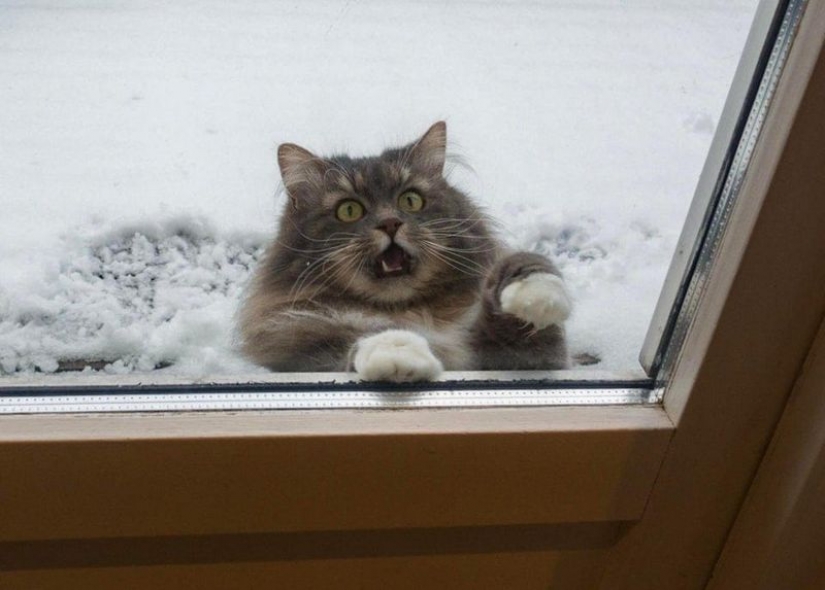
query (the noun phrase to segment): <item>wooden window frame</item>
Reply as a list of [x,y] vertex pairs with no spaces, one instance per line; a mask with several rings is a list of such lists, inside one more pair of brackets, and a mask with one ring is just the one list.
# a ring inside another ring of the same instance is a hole
[[731,219],[707,288],[673,370],[663,404],[622,407],[548,407],[521,409],[378,411],[288,411],[121,415],[0,416],[0,571],[170,563],[201,563],[288,558],[386,554],[388,544],[404,554],[472,551],[480,543],[497,552],[594,546],[612,548],[598,576],[601,588],[701,588],[709,578],[825,315],[825,175],[825,57],[825,4],[809,3]]

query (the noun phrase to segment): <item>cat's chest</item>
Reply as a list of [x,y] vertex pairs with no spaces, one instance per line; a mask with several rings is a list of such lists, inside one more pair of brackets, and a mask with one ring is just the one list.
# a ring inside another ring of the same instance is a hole
[[424,327],[436,330],[468,324],[477,315],[478,303],[474,298],[459,302],[451,302],[447,305],[420,307],[394,312],[386,312],[387,318],[401,327]]

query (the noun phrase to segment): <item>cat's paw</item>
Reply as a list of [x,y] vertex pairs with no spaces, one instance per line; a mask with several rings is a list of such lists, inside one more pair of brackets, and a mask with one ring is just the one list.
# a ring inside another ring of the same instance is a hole
[[418,334],[405,330],[389,330],[361,339],[357,342],[353,362],[355,370],[362,380],[406,382],[429,380],[438,376],[443,370],[442,363],[433,355],[425,338]]
[[553,274],[540,272],[531,274],[524,278],[513,281],[502,290],[500,297],[501,310],[506,313],[511,314],[532,325],[537,329],[542,329],[553,324],[561,325],[570,315],[572,305],[561,278]]

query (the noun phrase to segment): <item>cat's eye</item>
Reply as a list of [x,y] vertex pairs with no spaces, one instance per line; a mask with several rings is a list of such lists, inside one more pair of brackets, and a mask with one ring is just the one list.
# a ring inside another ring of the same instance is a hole
[[398,198],[398,204],[401,209],[407,212],[416,212],[421,210],[424,206],[424,199],[417,193],[413,191],[406,191]]
[[354,222],[362,218],[364,214],[364,207],[358,201],[352,200],[346,200],[339,204],[336,210],[336,217],[340,220],[346,222]]

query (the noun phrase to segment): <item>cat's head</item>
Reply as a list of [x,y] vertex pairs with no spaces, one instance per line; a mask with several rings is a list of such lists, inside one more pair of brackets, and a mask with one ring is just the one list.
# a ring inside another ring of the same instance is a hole
[[376,157],[356,158],[346,156],[318,157],[293,143],[279,146],[278,159],[285,189],[289,199],[283,214],[278,240],[280,269],[293,276],[295,297],[324,290],[381,304],[400,304],[425,297],[457,281],[479,279],[494,253],[494,244],[482,213],[464,194],[449,185],[444,175],[446,152],[446,124],[438,121],[417,141],[400,148],[388,149]]

